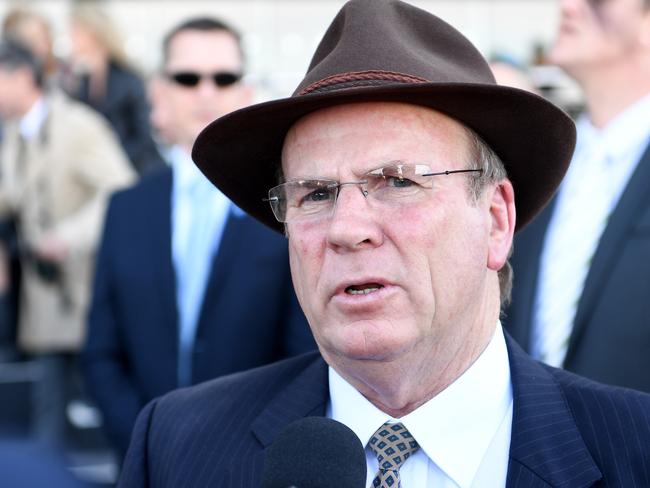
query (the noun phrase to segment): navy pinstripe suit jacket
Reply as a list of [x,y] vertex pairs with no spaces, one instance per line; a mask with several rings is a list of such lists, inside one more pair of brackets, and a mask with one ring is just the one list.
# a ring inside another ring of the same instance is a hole
[[[291,422],[303,417],[324,415],[328,396],[327,366],[317,352],[174,392],[149,404],[139,416],[120,481],[119,487],[223,487],[254,488],[260,485],[265,451],[279,432]],[[564,371],[541,365],[527,356],[513,340],[507,337],[514,396],[513,423],[507,486],[533,488],[540,487],[650,487],[650,394],[602,385]]]

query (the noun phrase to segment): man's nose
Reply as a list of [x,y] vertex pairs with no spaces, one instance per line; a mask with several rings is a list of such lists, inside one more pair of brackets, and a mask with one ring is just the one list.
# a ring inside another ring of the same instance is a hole
[[376,210],[372,206],[367,198],[367,192],[364,186],[365,182],[352,182],[340,185],[336,203],[329,224],[327,240],[330,246],[339,251],[349,251],[381,245],[383,241],[383,232],[377,219]]
[[219,92],[220,90],[219,88],[210,77],[205,76],[200,79],[199,84],[195,87],[199,95],[204,96],[208,95],[209,96],[213,95]]

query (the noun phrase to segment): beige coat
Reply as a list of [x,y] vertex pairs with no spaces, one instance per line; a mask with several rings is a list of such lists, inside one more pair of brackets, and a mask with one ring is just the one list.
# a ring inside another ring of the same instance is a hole
[[[92,282],[93,258],[101,230],[107,197],[114,190],[131,182],[135,176],[117,139],[103,118],[90,109],[59,94],[47,98],[48,114],[37,138],[22,143],[17,124],[9,124],[4,128],[3,141],[0,151],[0,215],[15,215],[18,219],[18,233],[23,275],[19,316],[18,342],[22,349],[29,352],[77,351],[85,339],[85,322]],[[69,251],[65,260],[60,267],[60,278],[54,282],[43,279],[27,253],[45,233],[52,233],[65,243]]]

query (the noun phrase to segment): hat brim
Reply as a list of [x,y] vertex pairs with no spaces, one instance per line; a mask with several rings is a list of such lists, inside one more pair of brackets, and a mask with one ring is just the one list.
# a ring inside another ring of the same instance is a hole
[[278,232],[284,232],[284,226],[275,219],[268,203],[263,201],[271,187],[277,184],[278,167],[285,136],[292,125],[305,115],[320,109],[336,105],[374,101],[399,102],[425,106],[446,114],[475,131],[502,159],[514,187],[517,216],[516,230],[520,230],[538,213],[553,195],[566,171],[575,145],[575,125],[564,112],[543,98],[523,90],[497,85],[447,83],[419,83],[355,88],[310,94],[271,101],[247,107],[215,120],[200,133],[193,148],[192,157],[203,173],[240,208]]

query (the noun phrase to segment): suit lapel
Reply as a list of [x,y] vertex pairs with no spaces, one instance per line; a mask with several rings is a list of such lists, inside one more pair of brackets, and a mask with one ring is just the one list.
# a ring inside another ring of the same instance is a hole
[[171,218],[171,207],[173,176],[171,169],[165,169],[161,177],[161,184],[154,187],[148,207],[151,211],[148,216],[148,220],[151,230],[149,234],[152,242],[149,247],[156,263],[156,268],[158,275],[157,285],[162,298],[160,304],[167,310],[163,316],[173,318],[169,321],[169,325],[175,332],[177,328],[176,279],[173,265],[171,243],[172,239]]
[[261,481],[267,447],[272,443],[280,432],[293,421],[309,416],[325,416],[327,402],[329,394],[328,383],[328,370],[326,364],[319,354],[314,353],[314,360],[282,389],[251,424],[251,432],[260,444],[261,448],[250,454],[244,459],[239,458],[232,464],[224,475],[230,477],[228,486],[259,486]]
[[506,334],[510,362],[513,391],[513,418],[509,465],[506,486],[511,487],[545,487],[568,486],[575,488],[589,487],[602,476],[587,448],[570,411],[563,393],[554,377],[538,363],[525,354],[517,344]]
[[197,331],[198,335],[203,323],[210,314],[206,312],[208,308],[217,306],[220,299],[220,295],[223,290],[223,284],[228,282],[228,277],[232,270],[236,268],[237,256],[241,247],[241,243],[245,238],[246,224],[245,219],[234,215],[234,212],[230,208],[217,251],[212,259],[212,265],[204,293],[204,298],[201,305],[201,311],[199,315]]
[[603,284],[620,256],[620,251],[624,247],[623,243],[633,229],[634,225],[648,207],[650,203],[650,193],[647,189],[647,183],[650,179],[650,148],[648,146],[611,216],[599,243],[586,279],[584,288],[579,302],[573,329],[565,362],[569,361],[576,349],[582,333],[590,319],[599,297],[604,288]]
[[[507,487],[545,487],[568,486],[575,488],[588,488],[603,477],[595,464],[574,421],[563,394],[554,378],[545,368],[525,354],[517,344],[506,334],[511,370],[514,402],[512,434],[507,480]],[[281,431],[293,421],[309,416],[324,416],[329,395],[326,363],[317,355],[315,360],[283,389],[276,396],[252,423],[251,430],[264,449],[270,445]],[[251,462],[257,467],[254,471],[259,475],[263,466],[264,452],[262,448]]]
[[326,405],[329,397],[328,374],[327,365],[320,355],[316,355],[317,359],[313,362],[281,391],[252,424],[252,431],[264,448],[270,445],[281,431],[293,421],[309,416],[324,416],[326,412]]

